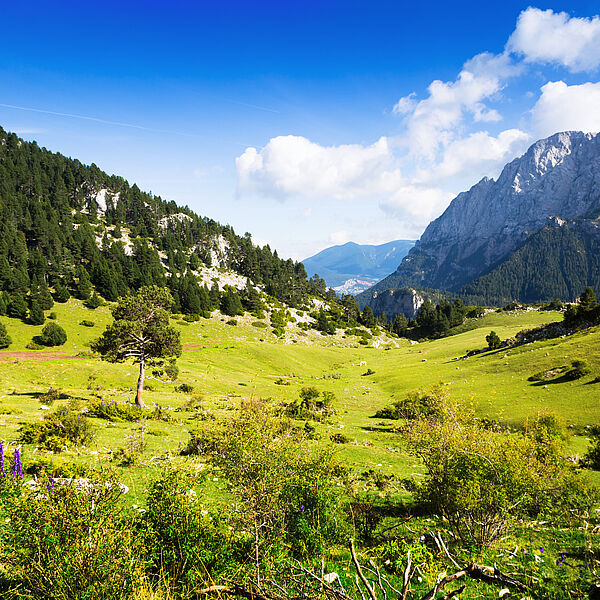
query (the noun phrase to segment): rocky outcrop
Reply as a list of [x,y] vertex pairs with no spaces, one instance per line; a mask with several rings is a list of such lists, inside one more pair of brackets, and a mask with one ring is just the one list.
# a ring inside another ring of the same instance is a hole
[[423,295],[410,288],[402,288],[400,289],[391,289],[374,293],[370,305],[375,315],[381,315],[384,311],[389,318],[396,315],[402,313],[409,319],[415,318],[419,310],[425,299]]

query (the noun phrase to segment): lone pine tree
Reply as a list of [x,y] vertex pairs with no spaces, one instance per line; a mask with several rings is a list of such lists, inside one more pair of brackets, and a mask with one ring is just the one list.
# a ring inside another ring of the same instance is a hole
[[168,290],[155,286],[141,287],[136,295],[128,295],[120,298],[111,311],[114,321],[92,345],[92,349],[100,353],[102,358],[110,362],[121,362],[131,359],[140,366],[135,403],[141,407],[145,407],[142,397],[144,385],[146,366],[152,366],[167,373],[169,364],[181,355],[180,332],[169,324],[169,311],[173,304],[173,299]]

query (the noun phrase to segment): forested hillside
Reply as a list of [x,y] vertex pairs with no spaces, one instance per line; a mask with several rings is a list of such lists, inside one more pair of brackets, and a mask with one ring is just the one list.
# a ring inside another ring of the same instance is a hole
[[218,295],[198,283],[197,275],[212,264],[221,268],[227,268],[261,286],[265,292],[293,306],[300,304],[307,294],[325,294],[325,283],[317,277],[308,282],[303,264],[281,259],[268,246],[256,247],[247,233],[244,237],[236,235],[232,228],[141,190],[120,177],[106,174],[93,164],[89,166],[23,140],[0,128],[0,289],[48,305],[49,285],[60,297],[72,293],[85,300],[91,293],[90,283],[102,297],[111,301],[133,289],[152,284],[169,287],[181,312],[197,312],[210,309]]

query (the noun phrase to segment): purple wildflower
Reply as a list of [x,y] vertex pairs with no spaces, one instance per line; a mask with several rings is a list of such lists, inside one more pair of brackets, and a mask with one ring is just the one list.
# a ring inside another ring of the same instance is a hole
[[540,551],[543,555],[544,551],[544,547],[540,547]]
[[300,506],[301,511],[304,512],[305,510],[305,508],[303,504]]
[[23,477],[21,461],[20,453],[18,449],[14,449],[14,458],[13,469],[12,478],[17,477],[21,478]]
[[49,492],[50,492],[54,491],[55,483],[55,482],[52,476],[50,475],[48,475],[48,483],[46,487],[48,491]]

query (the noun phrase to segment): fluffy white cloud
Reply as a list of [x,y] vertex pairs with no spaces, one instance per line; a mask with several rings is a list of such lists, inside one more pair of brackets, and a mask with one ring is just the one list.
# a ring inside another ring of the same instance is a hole
[[419,179],[432,182],[462,175],[468,172],[473,177],[478,178],[484,175],[492,175],[505,164],[524,151],[531,139],[529,134],[518,129],[509,129],[501,132],[497,137],[492,136],[486,131],[475,132],[463,138],[457,139],[448,145],[445,150],[441,162],[432,169],[419,173]]
[[405,120],[407,132],[405,142],[415,156],[432,160],[438,151],[452,142],[457,134],[457,129],[469,114],[474,122],[492,122],[501,120],[500,114],[486,105],[485,101],[494,97],[503,87],[507,78],[517,73],[519,69],[506,54],[498,55],[482,53],[465,63],[456,80],[448,82],[435,80],[428,87],[429,96],[418,102],[410,95],[400,99],[393,109],[395,113],[406,114]]
[[408,221],[417,230],[421,229],[428,224],[431,219],[439,215],[453,197],[453,195],[439,188],[415,185],[406,185],[397,189],[387,198],[380,203],[380,208],[389,216],[402,221]]
[[518,19],[516,28],[508,42],[507,47],[510,51],[523,55],[526,62],[553,63],[564,66],[574,72],[594,70],[600,66],[600,17],[586,18],[570,18],[566,12],[555,13],[551,10],[542,10],[530,7],[521,13]]
[[541,89],[542,93],[532,110],[533,125],[536,137],[546,137],[559,131],[576,130],[587,132],[600,132],[600,83],[586,83],[579,85],[568,85],[562,81],[546,83]]
[[238,180],[238,191],[241,195],[254,193],[282,199],[293,196],[310,198],[327,196],[331,198],[346,199],[369,196],[373,197],[388,192],[398,186],[403,178],[395,163],[387,138],[383,137],[368,147],[357,144],[324,147],[300,136],[287,135],[273,138],[260,151],[250,146],[236,161]]

